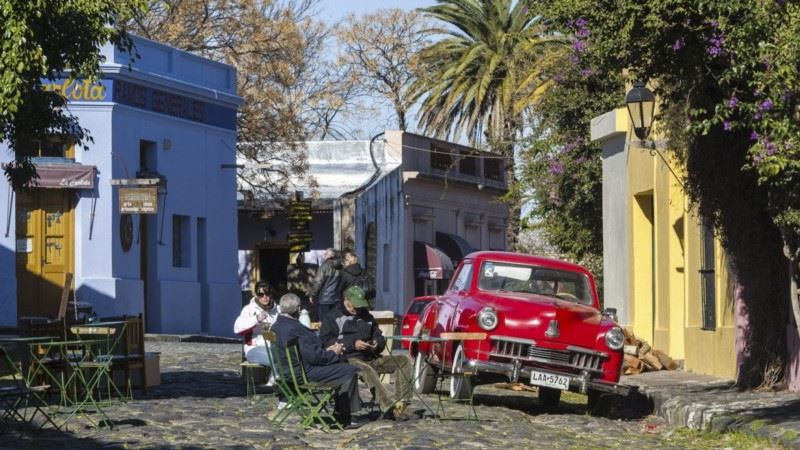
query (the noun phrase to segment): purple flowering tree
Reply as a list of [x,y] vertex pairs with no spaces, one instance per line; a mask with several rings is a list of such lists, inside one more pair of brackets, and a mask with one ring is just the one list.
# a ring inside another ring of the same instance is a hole
[[[651,81],[660,102],[657,127],[670,141],[670,146],[684,166],[686,192],[705,220],[712,223],[731,264],[749,320],[744,357],[738,368],[738,385],[745,387],[782,385],[787,363],[787,329],[800,330],[800,305],[797,294],[800,283],[800,89],[800,2],[769,0],[747,2],[674,0],[553,0],[535,3],[545,17],[573,31],[576,63],[606,73],[628,73],[630,79]],[[585,39],[578,36],[577,18],[589,32]]]

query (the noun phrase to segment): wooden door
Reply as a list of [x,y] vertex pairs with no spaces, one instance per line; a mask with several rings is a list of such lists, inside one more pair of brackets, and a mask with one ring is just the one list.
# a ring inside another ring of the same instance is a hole
[[61,293],[67,272],[72,272],[74,249],[72,191],[63,189],[31,189],[17,193],[17,202],[16,245],[18,291],[17,296],[18,316],[36,316],[57,317]]

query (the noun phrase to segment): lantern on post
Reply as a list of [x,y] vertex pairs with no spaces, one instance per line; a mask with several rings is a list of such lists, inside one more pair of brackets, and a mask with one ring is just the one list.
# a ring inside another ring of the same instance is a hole
[[641,81],[635,81],[633,87],[627,94],[625,100],[626,106],[632,122],[635,135],[641,140],[647,139],[651,129],[654,115],[655,97],[653,93],[645,87]]

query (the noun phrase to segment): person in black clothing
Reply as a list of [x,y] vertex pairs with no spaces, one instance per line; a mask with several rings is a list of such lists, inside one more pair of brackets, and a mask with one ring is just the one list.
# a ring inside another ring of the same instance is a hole
[[363,269],[359,263],[358,257],[350,250],[344,251],[343,264],[344,266],[341,273],[342,279],[342,293],[350,287],[357,284],[360,280],[364,273]]
[[327,314],[336,304],[341,302],[342,291],[341,286],[342,281],[341,276],[342,263],[334,248],[327,248],[324,255],[325,260],[320,266],[315,277],[314,284],[310,292],[310,297],[313,302],[318,303],[319,319],[321,322]]
[[[393,356],[381,355],[386,343],[381,331],[373,317],[366,308],[368,304],[365,298],[363,289],[358,286],[352,286],[344,292],[343,302],[334,309],[323,319],[320,330],[320,339],[325,346],[343,344],[342,357],[359,369],[367,385],[373,389],[381,410],[387,415],[392,414],[397,421],[408,418],[404,401],[410,397],[411,366],[410,361],[406,356]],[[380,380],[379,373],[395,373],[395,394],[394,400]]]
[[[288,364],[285,360],[285,349],[288,342],[296,339],[305,372],[309,381],[341,384],[341,389],[335,399],[335,418],[344,426],[351,425],[352,413],[360,410],[360,399],[358,395],[357,377],[358,369],[348,364],[341,357],[344,345],[335,343],[324,348],[315,332],[304,326],[298,321],[301,300],[297,295],[289,293],[282,296],[279,303],[281,312],[271,328],[277,337],[278,356],[282,357],[284,370],[288,370]],[[296,376],[300,376],[299,368],[294,360],[293,365],[296,369]],[[289,376],[288,372],[283,376]]]

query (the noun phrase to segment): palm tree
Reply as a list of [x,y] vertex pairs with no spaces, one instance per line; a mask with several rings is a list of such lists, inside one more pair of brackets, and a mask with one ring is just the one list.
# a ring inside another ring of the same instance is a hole
[[[422,73],[411,89],[416,99],[423,98],[420,108],[419,125],[425,132],[444,139],[465,135],[473,146],[479,144],[485,136],[491,149],[505,157],[507,179],[513,193],[515,143],[523,127],[523,112],[536,101],[552,82],[543,74],[547,65],[568,46],[564,36],[549,32],[541,17],[529,10],[525,1],[499,0],[438,0],[439,4],[421,10],[428,15],[445,23],[444,38],[424,49],[417,55]],[[509,223],[507,238],[510,249],[515,247],[519,225],[520,203],[519,196],[512,194],[509,199]]]

